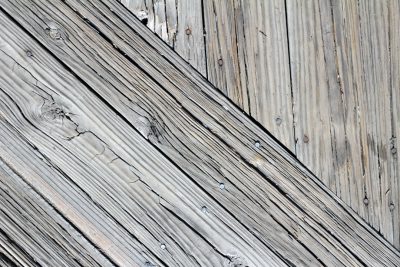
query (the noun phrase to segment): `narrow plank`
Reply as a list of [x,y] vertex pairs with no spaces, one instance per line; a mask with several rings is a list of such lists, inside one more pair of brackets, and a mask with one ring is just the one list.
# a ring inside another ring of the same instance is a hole
[[[330,180],[336,178],[333,168],[337,157],[333,156],[332,142],[335,142],[334,138],[341,138],[341,136],[331,136],[331,131],[330,102],[337,99],[332,99],[334,96],[329,95],[329,81],[331,77],[328,72],[325,62],[322,26],[324,22],[321,19],[319,1],[298,1],[294,0],[287,2],[287,11],[290,57],[291,61],[290,66],[292,79],[293,93],[295,129],[296,149],[296,154],[299,160],[312,170],[327,186],[336,185],[335,181]],[[336,191],[334,186],[330,187]],[[340,113],[338,115],[340,119]]]
[[[350,196],[348,203],[376,229],[399,249],[399,244],[395,242],[394,236],[400,235],[399,223],[392,218],[398,218],[397,211],[389,206],[397,201],[399,189],[395,181],[399,174],[394,169],[390,170],[390,164],[397,164],[391,152],[390,141],[396,136],[393,121],[393,116],[390,91],[390,29],[389,12],[390,8],[386,2],[375,3],[371,1],[357,5],[357,3],[345,3],[332,6],[333,19],[336,26],[335,37],[337,45],[340,49],[337,56],[338,70],[345,109],[345,117],[344,121],[347,147],[348,174],[350,183],[357,185],[349,192]],[[399,12],[395,8],[393,12]]]
[[1,244],[8,249],[14,244],[18,244],[17,250],[13,257],[16,258],[15,264],[26,264],[26,258],[31,258],[30,263],[35,262],[40,265],[47,266],[116,266],[105,257],[67,221],[56,211],[29,185],[2,161],[0,161],[0,187],[1,213],[0,220],[2,236],[6,235],[8,240],[7,244]]
[[384,194],[388,196],[389,209],[391,212],[391,223],[393,230],[386,233],[388,240],[393,242],[396,247],[400,249],[400,184],[399,180],[400,174],[400,159],[398,150],[400,147],[400,75],[396,75],[400,72],[400,32],[396,29],[400,22],[400,2],[393,0],[389,2],[389,37],[390,59],[390,105],[392,132],[391,141],[389,146],[391,155],[388,157],[390,164],[389,170],[390,174],[390,184],[388,185],[389,191]]
[[167,43],[181,56],[202,74],[207,76],[207,65],[206,52],[204,40],[203,28],[202,1],[174,0],[120,0],[122,4],[128,8],[128,9],[154,32]]
[[[2,104],[3,129],[7,122],[20,131],[22,135],[68,176],[98,205],[151,252],[157,259],[170,266],[182,265],[187,266],[228,266],[234,264],[240,264],[254,266],[282,266],[287,265],[267,247],[253,238],[251,233],[209,197],[189,179],[150,145],[144,139],[87,89],[82,90],[83,86],[53,60],[45,59],[50,56],[27,38],[17,47],[18,38],[23,36],[21,31],[5,31],[2,47],[0,84]],[[33,58],[26,57],[24,52],[29,45]],[[117,261],[121,266],[132,266],[130,262]],[[3,17],[2,24],[10,26]],[[63,189],[69,194],[74,193]]]
[[285,6],[285,1],[244,1],[236,0],[226,1],[204,0],[204,12],[207,52],[208,80],[223,92],[235,103],[255,119],[291,150],[294,151],[294,139],[292,105],[292,98],[287,41]]
[[[297,228],[295,236],[312,251],[318,255],[323,255],[327,252],[334,254],[330,257],[321,257],[321,261],[333,262],[345,265],[363,264],[368,265],[380,264],[397,265],[399,256],[396,251],[373,231],[337,198],[327,191],[325,187],[283,148],[261,129],[253,123],[226,99],[216,92],[198,73],[194,73],[182,59],[178,58],[153,35],[143,29],[139,22],[130,18],[124,9],[112,2],[106,2],[119,16],[123,16],[131,27],[135,26],[133,31],[112,14],[109,10],[98,4],[94,7],[73,1],[67,1],[82,17],[111,41],[122,53],[118,54],[112,51],[111,44],[102,44],[101,40],[89,41],[98,35],[93,30],[92,34],[84,35],[91,30],[85,25],[76,24],[72,32],[68,25],[80,22],[71,10],[65,9],[61,3],[57,4],[58,9],[52,5],[44,6],[39,1],[34,3],[40,5],[40,9],[33,9],[36,13],[51,8],[45,17],[43,13],[37,18],[52,17],[48,21],[57,21],[57,29],[69,33],[77,31],[89,43],[104,54],[113,53],[107,60],[115,68],[119,66],[119,71],[129,71],[125,77],[135,74],[135,79],[128,82],[134,83],[142,79],[148,84],[144,92],[140,91],[141,86],[128,87],[136,93],[123,92],[131,98],[138,97],[145,103],[156,101],[162,95],[161,103],[154,102],[147,105],[153,109],[159,106],[164,108],[171,106],[168,112],[181,112],[173,117],[175,123],[181,120],[182,126],[179,130],[196,139],[195,143],[191,140],[177,138],[168,134],[165,130],[150,134],[142,124],[132,123],[157,146],[175,162],[180,163],[176,148],[184,150],[179,144],[185,141],[185,146],[198,151],[200,144],[201,153],[191,153],[190,162],[194,162],[204,170],[208,169],[207,165],[212,164],[223,172],[225,176],[236,183],[246,183],[242,190],[248,191],[248,186],[258,201],[267,203],[263,208],[272,207],[271,211],[283,225],[287,225],[287,217],[291,218],[304,232]],[[24,10],[24,3],[6,3],[2,5],[10,12],[30,31],[35,32],[38,39],[45,44],[59,57],[79,70],[80,77],[93,86],[97,82],[86,77],[87,69],[79,65],[69,53],[62,52],[70,41],[81,47],[76,41],[73,34],[69,34],[55,45],[45,34],[47,25],[36,24],[34,13]],[[221,155],[229,155],[228,159],[237,163],[229,164],[229,170],[219,164],[225,160]],[[168,94],[163,93],[164,89],[145,77],[156,77],[163,86],[168,88]],[[114,101],[106,87],[97,92],[110,101]],[[101,65],[84,57],[103,76],[107,71],[101,71]],[[134,71],[132,61],[148,73],[142,77],[139,71]],[[171,129],[175,128],[169,120],[163,120],[164,130],[166,124]],[[18,8],[14,4],[23,9],[28,16],[20,17]],[[107,70],[121,79],[120,75],[111,68]],[[108,21],[95,19],[101,13]],[[123,110],[123,105],[112,102],[118,109]],[[61,23],[60,19],[70,18],[69,23]],[[198,160],[192,155],[206,155]],[[166,141],[175,143],[175,146],[167,145]],[[67,16],[62,16],[58,12],[67,12]],[[151,47],[149,43],[157,47],[158,52]],[[208,163],[204,163],[206,158],[213,159]],[[162,114],[162,109],[158,108],[157,114]],[[136,118],[125,115],[127,120]],[[205,141],[213,145],[201,145]],[[147,43],[141,36],[152,41]],[[214,151],[214,146],[223,152]],[[152,110],[147,110],[147,114],[153,114]],[[101,44],[108,48],[102,50]],[[51,15],[57,14],[57,20]],[[140,94],[149,94],[142,98]],[[317,242],[325,243],[321,247]],[[193,118],[185,123],[186,118]],[[25,19],[33,19],[28,23]],[[266,198],[265,191],[269,193]],[[169,104],[165,107],[166,100]],[[128,40],[128,44],[123,41]],[[234,128],[239,125],[239,129]]]

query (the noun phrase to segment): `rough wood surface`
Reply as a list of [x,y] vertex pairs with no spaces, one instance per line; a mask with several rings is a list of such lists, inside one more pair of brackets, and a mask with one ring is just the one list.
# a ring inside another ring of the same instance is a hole
[[202,5],[202,1],[172,0],[121,0],[122,3],[146,25],[167,43],[181,56],[202,74],[207,75],[206,49],[205,48],[203,28]]
[[398,181],[400,177],[397,169],[400,165],[396,153],[396,137],[399,133],[399,123],[396,111],[399,103],[394,100],[400,89],[392,86],[392,79],[398,75],[391,71],[391,66],[398,66],[400,62],[391,46],[398,46],[399,38],[391,35],[392,27],[397,28],[399,11],[396,1],[288,1],[288,9],[290,46],[294,96],[297,146],[297,156],[341,198],[347,203],[370,224],[398,248],[400,247],[399,195],[400,189]]
[[[400,60],[398,55],[399,37],[397,31],[400,13],[398,1],[352,1],[311,0],[307,1],[289,0],[283,1],[203,0],[203,25],[199,23],[191,30],[205,31],[205,52],[207,67],[207,79],[268,130],[289,149],[338,196],[394,245],[400,249],[400,172],[400,164],[397,152],[399,131],[399,68]],[[141,11],[143,7],[130,7],[131,10]],[[194,16],[199,17],[201,11],[196,9]],[[174,17],[179,16],[179,10],[174,10]],[[132,1],[121,1],[126,5]]]
[[[36,1],[1,1],[2,36],[3,40],[1,88],[2,96],[2,134],[12,141],[10,145],[3,144],[1,155],[7,155],[5,162],[21,172],[23,164],[15,165],[23,160],[27,150],[39,151],[47,158],[38,168],[48,168],[46,161],[82,191],[93,200],[81,201],[104,208],[103,212],[120,224],[103,228],[104,239],[92,234],[89,229],[80,230],[102,247],[101,251],[118,264],[123,265],[124,260],[143,264],[147,261],[169,265],[229,265],[242,264],[252,266],[312,265],[343,266],[397,266],[400,262],[400,254],[326,188],[285,149],[216,90],[197,72],[115,1]],[[119,241],[131,243],[125,238],[135,239],[135,253],[123,253],[125,247],[101,242],[115,229],[122,232]],[[43,46],[37,44],[17,26],[16,21]],[[43,177],[34,176],[32,181],[38,189]],[[45,193],[54,202],[60,204],[57,194]],[[59,206],[60,211],[67,212],[72,208]],[[92,213],[77,209],[87,217]],[[61,184],[47,178],[47,183]],[[51,190],[48,185],[41,190]]]

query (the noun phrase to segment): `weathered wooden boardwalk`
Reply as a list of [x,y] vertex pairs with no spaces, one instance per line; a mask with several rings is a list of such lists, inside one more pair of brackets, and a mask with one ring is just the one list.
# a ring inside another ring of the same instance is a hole
[[[333,192],[298,160],[287,143],[282,144],[224,95],[203,76],[216,71],[217,67],[208,61],[196,71],[166,43],[155,35],[121,3],[115,0],[16,0],[0,1],[0,266],[400,266],[400,253],[393,245],[395,238],[384,238]],[[266,78],[261,82],[254,71],[253,89],[268,83],[280,87],[281,70],[286,70],[291,82],[285,85],[290,92],[295,72],[286,66],[276,66],[268,60],[280,54],[263,55],[266,64],[251,66],[271,74],[276,81]],[[178,18],[197,7],[186,3],[176,10]],[[188,40],[176,36],[172,44],[185,51]],[[188,50],[189,57],[203,60],[205,50]],[[260,2],[250,1],[252,11],[262,5],[260,12],[271,11]],[[228,15],[236,14],[237,4],[226,10],[229,5],[218,7]],[[280,103],[268,98],[270,92],[263,92],[265,99],[277,109]],[[190,17],[190,21],[203,26],[203,17]],[[186,35],[198,34],[202,39],[204,34],[194,27]],[[393,215],[391,222],[393,237],[397,231],[394,222],[399,219]],[[217,56],[217,64],[223,67],[228,61]],[[283,108],[290,110],[293,106],[282,98]],[[243,48],[242,53],[256,53],[251,48]],[[278,50],[288,44],[285,40],[281,45],[273,44]],[[205,0],[199,8],[212,8]],[[232,73],[223,77],[242,78]],[[257,101],[261,101],[256,91],[252,91]],[[282,114],[280,125],[287,124]],[[389,211],[393,214],[398,211],[396,206]],[[165,29],[157,28],[162,37]],[[315,27],[305,22],[304,27]],[[269,111],[264,116],[277,114]],[[391,184],[392,191],[399,191]]]

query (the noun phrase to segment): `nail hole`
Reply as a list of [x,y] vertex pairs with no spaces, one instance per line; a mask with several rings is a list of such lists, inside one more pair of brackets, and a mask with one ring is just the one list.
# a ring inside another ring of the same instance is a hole
[[261,146],[260,142],[258,141],[256,141],[254,145],[255,145],[256,148],[260,148]]
[[164,250],[166,249],[166,245],[165,244],[161,244],[160,247],[163,251]]
[[190,28],[187,28],[185,31],[186,35],[191,35],[191,33],[192,33]]
[[389,206],[390,211],[393,211],[395,207],[395,206],[392,202]]
[[31,51],[29,50],[26,51],[26,56],[28,57],[32,57],[33,55]]
[[203,213],[207,213],[208,211],[207,207],[205,206],[204,205],[201,209]]
[[218,65],[221,66],[223,65],[223,59],[221,58],[219,59],[218,60]]
[[304,143],[308,143],[309,141],[309,137],[306,135],[303,136],[303,141]]
[[220,183],[219,186],[219,187],[222,191],[225,187],[224,183]]
[[367,205],[369,204],[369,201],[367,197],[365,197],[363,201],[364,204]]
[[141,23],[147,26],[148,22],[148,18],[144,18],[139,21],[143,22]]
[[277,125],[280,126],[282,122],[282,119],[279,117],[278,116],[275,120]]

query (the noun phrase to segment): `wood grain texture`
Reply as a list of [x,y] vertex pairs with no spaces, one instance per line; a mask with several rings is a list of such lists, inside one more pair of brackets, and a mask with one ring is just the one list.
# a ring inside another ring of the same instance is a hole
[[358,2],[342,1],[288,1],[288,10],[290,45],[294,94],[296,123],[297,157],[313,170],[332,190],[355,210],[371,225],[397,247],[400,246],[398,240],[400,233],[397,208],[399,187],[397,183],[399,176],[397,169],[399,165],[394,151],[398,127],[398,119],[395,110],[399,105],[392,100],[398,89],[393,90],[392,83],[391,63],[398,65],[400,61],[391,55],[391,42],[399,42],[391,37],[390,30],[398,25],[395,20],[398,9],[390,7],[393,3],[381,1],[362,1]]
[[205,47],[203,30],[202,1],[174,0],[121,0],[122,3],[150,29],[163,39],[167,43],[181,56],[202,74],[207,75],[206,51]]
[[[398,110],[398,66],[400,61],[396,49],[399,41],[396,29],[399,24],[398,1],[341,1],[321,0],[299,1],[294,0],[278,1],[203,0],[203,9],[207,79],[247,113],[267,129],[288,148],[338,196],[394,245],[400,249],[400,210],[399,161],[397,155],[399,123]],[[195,26],[199,32],[204,28],[200,23]],[[130,3],[122,1],[126,6]]]
[[[267,266],[273,264],[367,266],[397,266],[400,261],[400,254],[328,190],[284,148],[217,91],[182,59],[115,1],[79,1],[51,2],[37,0],[28,3],[24,1],[1,2],[2,9],[15,19],[73,73],[74,77],[57,71],[57,65],[47,52],[37,46],[10,21],[2,31],[9,32],[7,42],[14,52],[11,57],[31,73],[42,73],[33,77],[47,77],[50,67],[55,72],[47,82],[40,81],[47,86],[39,88],[54,97],[55,105],[50,108],[50,120],[58,107],[63,112],[51,124],[29,117],[46,135],[33,128],[18,114],[31,115],[35,94],[28,94],[33,90],[40,90],[26,83],[18,90],[8,84],[26,76],[13,74],[12,61],[3,67],[7,73],[3,87],[10,96],[5,105],[15,108],[3,111],[8,121],[25,130],[23,134],[68,174],[83,185],[87,178],[96,180],[84,189],[105,202],[111,195],[119,205],[112,208],[114,216],[153,251],[153,255],[162,255],[162,259],[173,265],[176,260],[193,263],[193,258],[182,252],[178,257],[161,254],[152,237],[146,238],[146,230],[135,231],[131,223],[117,211],[122,207],[129,211],[136,220],[147,220],[137,214],[136,204],[127,201],[133,199],[159,220],[160,225],[155,225],[150,229],[167,229],[157,233],[166,239],[171,235],[182,246],[207,248],[192,256],[198,261],[207,262],[214,247],[229,259],[217,253],[212,259],[219,262]],[[29,49],[33,55],[31,64],[23,64],[24,60],[16,56]],[[198,232],[207,242],[200,241],[203,245],[189,246]],[[179,253],[181,248],[168,241],[169,254]],[[156,200],[147,202],[140,196],[157,192]],[[107,186],[108,197],[100,198],[98,186]],[[222,239],[215,227],[229,228]],[[155,146],[150,146],[133,130],[132,126]],[[168,229],[179,224],[181,236]],[[165,211],[165,207],[182,220],[177,220]],[[127,185],[131,181],[138,185],[147,184],[141,188]],[[128,176],[124,171],[127,164],[132,167]],[[109,212],[111,203],[102,202]],[[24,107],[19,113],[15,106]],[[23,38],[15,38],[17,31]],[[57,153],[52,150],[52,146],[57,146]],[[101,97],[108,105],[96,98]],[[291,237],[291,242],[282,242]],[[112,168],[114,160],[118,166]]]
[[205,26],[208,80],[223,92],[235,103],[270,131],[293,152],[295,147],[293,127],[292,98],[287,41],[285,6],[284,1],[241,1],[237,0],[223,1],[203,0]]
[[[253,239],[251,233],[212,199],[196,187],[192,181],[167,160],[138,133],[119,117],[58,63],[48,54],[27,38],[19,43],[17,36],[23,34],[14,26],[13,31],[4,32],[1,57],[2,67],[0,83],[2,104],[2,129],[14,128],[52,164],[58,168],[90,198],[92,203],[98,205],[108,215],[108,219],[118,223],[113,227],[96,226],[99,230],[112,231],[122,230],[126,232],[121,238],[121,242],[127,242],[126,247],[119,247],[118,243],[102,241],[99,245],[104,253],[120,266],[133,266],[149,264],[176,266],[230,266],[236,264],[255,266],[285,266],[284,262],[272,251],[259,241]],[[25,151],[15,145],[3,144],[6,150],[3,154],[26,155]],[[142,248],[128,254],[130,242],[139,244]],[[10,141],[17,133],[6,133],[2,134]],[[33,57],[27,57],[24,52],[29,47]],[[3,20],[2,25],[12,26],[9,21]],[[13,159],[8,156],[7,163],[12,165]],[[65,193],[70,194],[75,193],[64,188]],[[58,186],[63,187],[65,182],[59,182]],[[77,202],[84,207],[87,202]],[[15,136],[13,142],[20,143]],[[88,216],[97,215],[91,211]],[[89,237],[95,234],[88,232]],[[133,238],[136,242],[128,241]],[[68,215],[73,216],[63,209]]]

